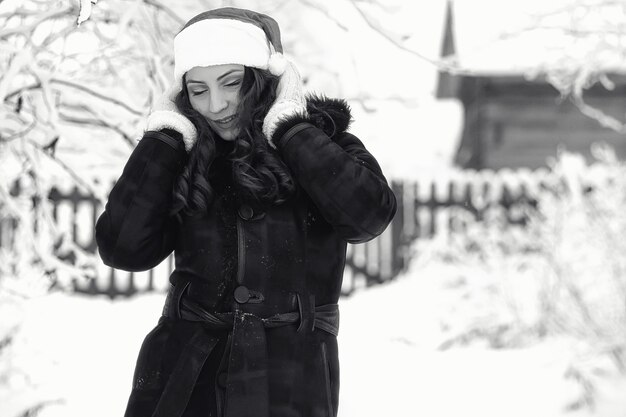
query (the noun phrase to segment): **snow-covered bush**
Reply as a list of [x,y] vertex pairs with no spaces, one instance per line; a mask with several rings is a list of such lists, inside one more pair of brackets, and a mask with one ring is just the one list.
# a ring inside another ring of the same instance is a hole
[[539,197],[540,210],[530,226],[541,238],[539,246],[550,268],[551,276],[546,278],[547,309],[545,316],[547,327],[554,331],[563,331],[603,343],[602,348],[613,354],[621,367],[626,368],[626,358],[622,350],[626,345],[626,259],[626,213],[623,209],[626,199],[626,165],[618,160],[609,147],[597,147],[595,151],[598,161],[588,166],[580,157],[564,154],[555,162],[553,182],[549,184]]
[[488,210],[483,221],[476,221],[472,215],[463,209],[457,209],[453,214],[463,226],[459,232],[447,231],[431,240],[418,241],[416,261],[435,260],[458,266],[460,279],[449,286],[460,294],[456,314],[465,316],[448,324],[452,329],[449,340],[442,344],[442,348],[485,340],[493,347],[517,347],[531,343],[543,337],[568,337],[583,344],[579,363],[574,363],[568,376],[580,381],[585,392],[582,403],[591,404],[593,400],[593,379],[601,367],[606,371],[607,364],[599,365],[600,361],[607,360],[612,371],[626,373],[626,235],[626,164],[618,160],[610,147],[597,145],[592,149],[596,160],[588,164],[581,155],[563,152],[551,162],[550,173],[538,175],[530,193],[536,204],[524,210],[527,221],[525,225],[510,225],[503,210]]

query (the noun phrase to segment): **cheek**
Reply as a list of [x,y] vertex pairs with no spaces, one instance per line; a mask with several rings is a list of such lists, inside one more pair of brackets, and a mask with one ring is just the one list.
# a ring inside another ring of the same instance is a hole
[[202,114],[205,114],[206,106],[204,102],[201,98],[195,97],[192,95],[190,95],[189,98],[191,106],[193,109]]
[[237,107],[241,101],[240,94],[239,90],[231,92],[228,93],[228,100],[231,106],[233,106]]

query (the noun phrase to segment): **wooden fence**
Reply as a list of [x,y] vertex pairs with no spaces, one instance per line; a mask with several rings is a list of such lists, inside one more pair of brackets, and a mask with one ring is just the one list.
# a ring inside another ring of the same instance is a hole
[[[415,182],[393,182],[392,187],[398,201],[398,211],[392,223],[382,235],[367,243],[348,246],[342,294],[349,295],[357,289],[390,281],[407,268],[411,254],[410,249],[412,243],[416,238],[433,236],[437,233],[454,230],[459,225],[455,211],[462,210],[479,220],[484,219],[487,211],[495,209],[504,211],[510,224],[524,223],[525,219],[522,208],[536,205],[526,186],[522,185],[514,193],[507,184],[497,184],[491,179],[484,179],[474,176],[471,181],[463,181],[458,178],[445,182],[440,181],[427,184]],[[102,209],[100,202],[95,196],[81,192],[77,187],[65,192],[53,187],[49,195],[53,208],[53,219],[66,225],[65,230],[78,246],[91,253],[97,250],[94,232],[94,225]],[[96,278],[89,280],[87,284],[74,282],[74,291],[90,294],[105,294],[111,297],[126,296],[149,291],[164,291],[168,286],[168,278],[174,266],[172,255],[154,269],[139,273],[130,273],[109,268],[99,264]],[[12,246],[11,232],[17,225],[14,219],[0,220],[0,247]]]

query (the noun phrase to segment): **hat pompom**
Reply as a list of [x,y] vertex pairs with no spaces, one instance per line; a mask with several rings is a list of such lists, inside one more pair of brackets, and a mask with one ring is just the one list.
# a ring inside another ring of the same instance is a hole
[[287,60],[282,53],[276,52],[271,55],[269,59],[268,66],[268,70],[274,75],[279,76],[283,74],[286,68],[287,64]]

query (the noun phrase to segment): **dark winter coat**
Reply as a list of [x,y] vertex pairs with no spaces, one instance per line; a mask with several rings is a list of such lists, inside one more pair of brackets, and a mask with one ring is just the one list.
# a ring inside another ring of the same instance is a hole
[[355,136],[347,132],[351,117],[345,101],[309,97],[307,117],[295,116],[281,123],[274,136],[277,151],[298,184],[299,192],[285,203],[265,208],[243,202],[234,192],[227,162],[216,162],[208,177],[217,195],[207,214],[182,217],[182,223],[169,216],[174,181],[186,162],[186,151],[174,131],[146,132],[127,163],[95,228],[101,258],[108,266],[131,271],[147,270],[157,265],[174,250],[176,267],[170,279],[173,285],[164,313],[155,329],[146,336],[139,355],[126,416],[285,416],[336,416],[338,403],[339,373],[336,335],[337,317],[335,313],[342,282],[347,243],[367,242],[382,233],[396,213],[396,201],[376,160]]

